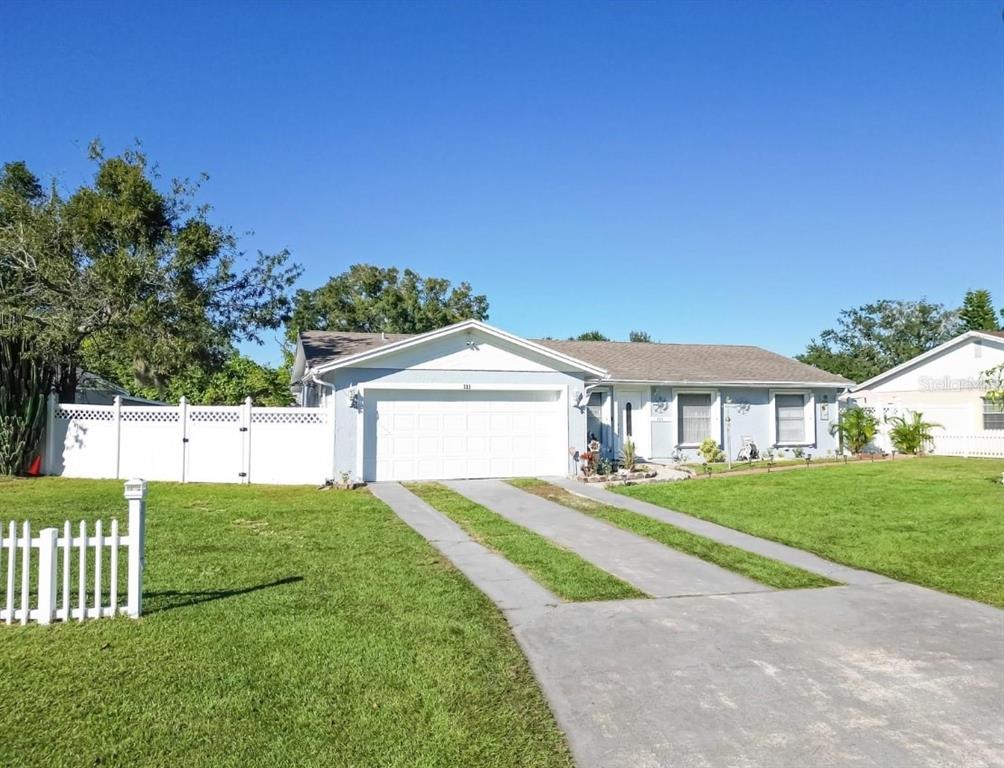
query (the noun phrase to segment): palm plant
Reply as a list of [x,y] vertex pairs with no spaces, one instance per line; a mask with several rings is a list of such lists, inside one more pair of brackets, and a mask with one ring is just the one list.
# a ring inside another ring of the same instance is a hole
[[933,443],[933,429],[944,428],[940,424],[924,421],[922,412],[910,412],[909,418],[901,416],[891,416],[886,420],[890,427],[889,435],[894,448],[901,453],[910,454],[923,453],[927,447]]
[[878,421],[871,410],[856,406],[844,410],[840,415],[838,421],[829,427],[831,434],[838,435],[843,446],[855,454],[860,453],[869,442],[874,438],[878,425]]

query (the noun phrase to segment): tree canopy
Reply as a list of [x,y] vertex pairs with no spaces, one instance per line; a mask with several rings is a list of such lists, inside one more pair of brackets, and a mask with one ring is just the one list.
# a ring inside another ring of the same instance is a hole
[[597,330],[592,330],[580,334],[575,337],[570,337],[569,340],[580,341],[609,341],[609,338],[599,331]]
[[163,390],[172,378],[191,371],[193,365],[209,374],[233,359],[235,342],[259,340],[262,330],[280,328],[290,309],[288,292],[301,270],[290,263],[288,251],[247,257],[229,229],[209,221],[210,206],[194,203],[200,183],[180,178],[165,185],[138,148],[107,157],[96,141],[89,152],[96,166],[93,178],[65,197],[52,185],[48,192],[23,162],[6,163],[0,173],[0,312],[16,317],[39,351],[59,367],[61,397],[72,400],[79,370],[86,368],[132,387],[124,372],[144,386]]
[[650,335],[645,331],[633,330],[629,332],[629,341],[634,342],[639,342],[650,343],[652,340]]
[[487,320],[489,305],[487,296],[474,294],[470,283],[462,282],[455,287],[446,278],[424,277],[409,269],[386,268],[365,264],[355,264],[317,289],[297,291],[291,316],[287,324],[287,340],[294,344],[299,333],[306,330],[333,330],[362,332],[423,333],[467,319]]
[[959,312],[959,317],[964,331],[995,331],[1000,328],[997,315],[994,309],[991,295],[988,290],[969,290],[965,295],[962,307]]
[[812,339],[803,353],[797,356],[800,361],[846,377],[857,382],[861,382],[904,362],[958,335],[961,327],[958,311],[922,299],[918,301],[881,300],[856,308],[841,311],[836,328],[824,330],[818,339]]

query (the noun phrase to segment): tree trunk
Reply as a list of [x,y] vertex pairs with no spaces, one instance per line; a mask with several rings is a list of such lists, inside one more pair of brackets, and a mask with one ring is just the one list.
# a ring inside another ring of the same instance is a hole
[[59,402],[70,404],[75,403],[76,399],[76,391],[78,380],[77,369],[76,365],[72,363],[68,365],[61,365],[57,385],[57,391]]

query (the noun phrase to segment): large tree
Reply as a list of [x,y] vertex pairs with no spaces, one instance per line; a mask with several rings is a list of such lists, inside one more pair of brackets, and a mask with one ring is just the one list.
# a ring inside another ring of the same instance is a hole
[[648,343],[652,342],[650,334],[645,331],[633,330],[629,332],[629,341],[634,342]]
[[47,192],[23,162],[7,163],[0,173],[0,312],[16,317],[39,351],[58,366],[61,398],[72,401],[79,371],[85,366],[105,375],[128,368],[139,383],[162,390],[172,378],[196,365],[209,372],[219,369],[232,355],[235,342],[260,339],[261,331],[280,327],[290,311],[288,292],[301,270],[290,264],[287,251],[246,257],[231,230],[209,221],[210,207],[194,203],[199,184],[180,179],[164,185],[141,151],[130,150],[109,158],[96,142],[89,153],[96,166],[94,178],[65,197],[53,186]]
[[918,301],[883,300],[841,312],[836,327],[823,331],[818,339],[812,339],[803,354],[796,356],[801,361],[859,382],[863,381],[910,359],[957,335],[960,328],[958,312],[922,299]]
[[995,331],[999,329],[997,314],[994,309],[991,295],[989,291],[980,289],[968,291],[965,295],[962,307],[959,312],[959,317],[964,331]]
[[287,324],[287,340],[295,344],[298,333],[307,330],[331,330],[365,332],[422,333],[467,319],[487,320],[489,304],[485,295],[474,295],[470,283],[462,282],[454,288],[449,280],[433,277],[424,277],[409,269],[386,268],[365,264],[354,264],[346,271],[329,279],[323,286],[314,290],[301,290],[296,293],[291,317]]

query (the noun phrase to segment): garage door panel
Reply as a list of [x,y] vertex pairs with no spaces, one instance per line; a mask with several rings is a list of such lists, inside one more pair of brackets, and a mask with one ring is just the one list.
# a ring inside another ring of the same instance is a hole
[[386,390],[367,394],[364,436],[364,477],[368,480],[396,480],[495,477],[540,474],[564,474],[567,463],[564,404],[557,391],[487,391]]

